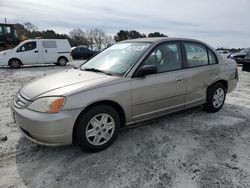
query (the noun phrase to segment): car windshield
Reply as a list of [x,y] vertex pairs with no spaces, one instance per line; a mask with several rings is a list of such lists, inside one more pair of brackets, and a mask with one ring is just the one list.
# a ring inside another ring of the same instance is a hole
[[142,43],[136,42],[138,43],[119,43],[112,46],[108,48],[91,59],[81,66],[81,69],[84,70],[100,72],[123,76],[138,60],[149,47],[152,43]]

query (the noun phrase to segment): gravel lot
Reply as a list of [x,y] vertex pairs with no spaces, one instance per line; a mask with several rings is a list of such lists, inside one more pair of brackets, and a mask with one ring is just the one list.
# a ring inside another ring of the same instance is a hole
[[55,71],[71,68],[71,66],[62,67],[54,66],[44,66],[40,67],[28,67],[16,70],[5,68],[0,68],[0,139],[4,141],[0,141],[0,187],[117,187],[182,187],[186,188],[201,187],[211,188],[216,187],[250,187],[250,72],[240,72],[240,80],[236,90],[227,96],[226,102],[221,112],[210,114],[203,111],[202,107],[198,107],[139,124],[121,131],[117,140],[111,147],[98,153],[92,153],[82,152],[77,146],[55,147],[47,147],[37,145],[22,137],[11,118],[9,106],[11,99],[20,87],[29,81]]

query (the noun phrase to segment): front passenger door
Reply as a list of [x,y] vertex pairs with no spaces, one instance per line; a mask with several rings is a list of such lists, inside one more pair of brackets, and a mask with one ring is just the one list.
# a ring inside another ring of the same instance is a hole
[[180,109],[184,107],[185,98],[186,94],[186,75],[184,74],[185,70],[182,69],[182,60],[180,44],[177,42],[169,42],[158,45],[149,55],[142,64],[141,66],[146,65],[156,65],[158,68],[158,73],[144,77],[134,78],[131,83],[132,105],[132,111],[133,115],[132,120],[133,121],[144,119]]
[[38,62],[39,60],[39,51],[38,46],[36,41],[30,41],[32,42],[27,42],[21,46],[21,47],[17,49],[17,52],[23,64],[33,64]]

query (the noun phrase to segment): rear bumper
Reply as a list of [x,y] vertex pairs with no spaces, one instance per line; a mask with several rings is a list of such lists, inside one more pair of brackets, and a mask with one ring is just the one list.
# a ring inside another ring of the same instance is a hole
[[11,108],[14,121],[16,122],[20,131],[25,137],[34,142],[38,144],[51,146],[68,145],[72,143],[72,138],[73,128],[76,120],[80,112],[80,109],[74,110],[61,111],[61,112],[54,114],[50,114],[35,112],[28,109],[20,109],[16,107],[12,104]]

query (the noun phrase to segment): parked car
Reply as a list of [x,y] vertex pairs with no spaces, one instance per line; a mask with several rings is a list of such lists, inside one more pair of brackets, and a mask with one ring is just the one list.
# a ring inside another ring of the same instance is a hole
[[95,55],[98,52],[96,51],[91,50],[86,47],[80,46],[76,47],[73,47],[71,50],[71,54],[74,60],[75,59],[88,59]]
[[39,144],[52,145],[64,145],[74,143],[79,145],[84,149],[92,151],[99,151],[111,145],[117,136],[119,128],[198,105],[204,105],[205,110],[209,112],[217,112],[222,108],[227,93],[231,92],[237,86],[238,76],[236,61],[229,59],[225,59],[215,53],[214,49],[202,42],[190,39],[168,38],[145,38],[120,42],[108,48],[83,64],[77,69],[72,69],[50,75],[27,84],[19,90],[11,105],[13,116],[22,134],[31,140]]
[[246,55],[250,50],[250,48],[245,48],[240,51],[241,52],[235,53],[230,55],[229,58],[233,59],[239,64],[243,64],[244,63],[244,59]]
[[217,52],[221,54],[224,58],[228,58],[231,54],[228,50],[217,50]]
[[8,65],[13,68],[18,68],[24,65],[33,64],[55,63],[55,64],[64,66],[67,62],[72,60],[72,57],[70,55],[70,50],[71,48],[69,43],[68,40],[62,39],[36,39],[32,40],[27,40],[23,42],[22,42],[14,48],[10,50],[7,50],[0,52],[0,65]]
[[250,50],[249,50],[244,59],[243,62],[242,70],[245,71],[246,71],[250,72]]

